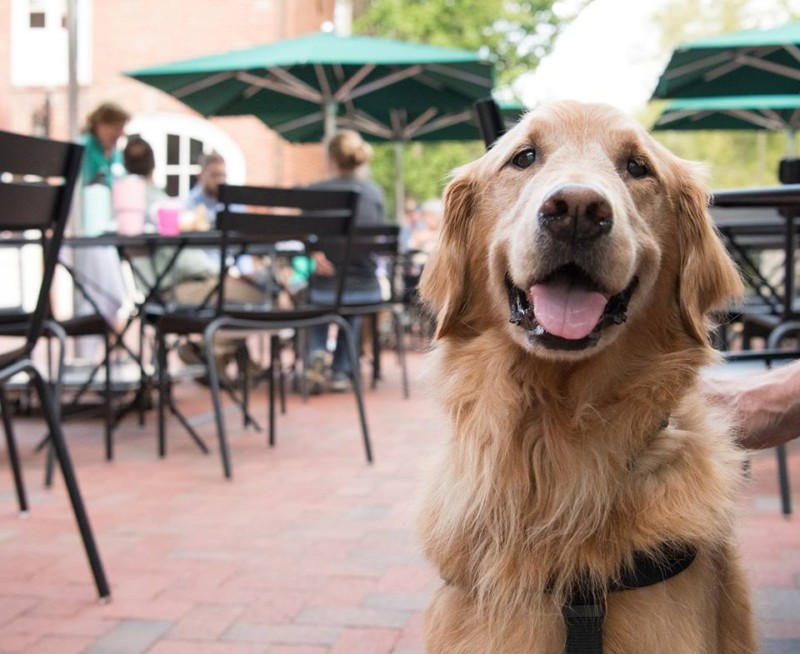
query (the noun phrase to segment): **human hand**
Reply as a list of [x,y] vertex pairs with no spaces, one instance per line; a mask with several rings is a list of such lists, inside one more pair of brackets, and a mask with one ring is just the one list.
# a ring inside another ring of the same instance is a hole
[[736,377],[723,377],[703,376],[700,382],[701,391],[711,402],[731,412],[736,418],[739,428],[738,441],[745,447],[752,449],[766,448],[787,442],[800,435],[800,363],[794,363],[759,375]]
[[311,256],[315,263],[315,273],[322,276],[332,276],[336,274],[336,268],[322,252],[315,252],[311,254]]

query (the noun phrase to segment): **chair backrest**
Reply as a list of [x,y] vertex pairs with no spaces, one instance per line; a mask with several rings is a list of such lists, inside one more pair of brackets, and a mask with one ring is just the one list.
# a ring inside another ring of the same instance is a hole
[[[82,145],[0,131],[0,230],[21,244],[25,241],[41,243],[43,257],[43,266],[37,302],[28,325],[24,352],[30,353],[42,332],[42,325],[49,308],[50,289],[71,205],[74,189],[78,179],[84,149]],[[36,230],[37,240],[30,239],[30,230]]]
[[342,265],[337,267],[335,284],[336,292],[334,310],[341,305],[344,282],[344,272],[349,261],[352,238],[355,227],[355,216],[360,194],[352,190],[327,190],[221,185],[218,196],[223,208],[217,213],[216,226],[222,233],[220,290],[217,296],[217,311],[222,312],[224,303],[226,263],[229,243],[232,236],[246,240],[249,245],[270,244],[293,240],[303,242],[308,250],[323,249],[331,246],[344,248]]
[[386,277],[389,283],[390,295],[388,299],[393,302],[399,301],[402,295],[402,281],[401,277],[403,254],[401,250],[400,229],[399,225],[383,225],[379,226],[357,226],[354,233],[351,248],[352,255],[370,255],[383,261]]

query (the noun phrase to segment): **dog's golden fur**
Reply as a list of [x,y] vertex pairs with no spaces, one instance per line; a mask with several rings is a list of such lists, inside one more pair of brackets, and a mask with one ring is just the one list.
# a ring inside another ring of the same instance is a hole
[[[586,574],[600,587],[630,562],[634,551],[652,551],[665,541],[687,542],[698,549],[695,563],[674,578],[647,588],[607,594],[605,654],[743,654],[756,651],[749,595],[733,541],[732,528],[742,457],[730,438],[728,421],[700,398],[696,383],[700,367],[715,359],[708,338],[707,314],[741,292],[740,278],[717,237],[706,210],[708,195],[693,166],[671,155],[630,118],[607,106],[562,102],[527,115],[482,158],[458,171],[446,192],[446,214],[439,243],[424,272],[420,292],[439,317],[432,365],[438,394],[451,419],[452,435],[425,494],[420,524],[425,553],[445,580],[425,614],[427,654],[561,654],[566,640],[560,605],[579,575]],[[598,345],[576,352],[543,348],[510,322],[505,275],[524,288],[545,257],[536,217],[548,189],[563,183],[586,183],[605,194],[613,210],[614,225],[597,260],[600,276],[619,292],[634,275],[640,279],[624,324],[604,329]],[[536,151],[536,164],[521,170],[509,163],[526,146]],[[650,174],[640,178],[625,169],[631,159],[646,166]]]

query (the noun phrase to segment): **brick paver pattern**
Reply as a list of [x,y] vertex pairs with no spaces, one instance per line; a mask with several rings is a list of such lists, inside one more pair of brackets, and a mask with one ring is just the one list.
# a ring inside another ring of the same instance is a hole
[[[278,418],[277,447],[269,449],[264,432],[243,428],[241,418],[232,407],[227,414],[235,479],[222,479],[207,389],[187,380],[176,387],[177,398],[213,451],[203,456],[172,418],[168,424],[170,450],[166,459],[157,458],[153,411],[142,428],[132,414],[118,428],[116,460],[107,463],[102,456],[102,424],[96,419],[67,422],[65,428],[113,592],[111,603],[99,605],[60,478],[50,491],[43,488],[43,455],[33,451],[42,434],[42,423],[34,418],[16,420],[31,505],[30,516],[19,518],[4,446],[0,446],[0,653],[185,654],[422,654],[422,610],[440,580],[420,555],[414,534],[415,505],[428,459],[447,436],[446,421],[425,390],[423,355],[411,355],[412,398],[402,399],[399,370],[389,352],[384,355],[384,381],[365,395],[376,460],[371,467],[365,463],[352,394],[322,395],[303,403],[298,395],[289,396],[287,414]],[[766,451],[752,455],[750,480],[741,499],[742,516],[738,530],[745,565],[755,588],[764,654],[800,651],[800,518],[780,516],[774,452]],[[800,483],[800,442],[790,445],[790,465],[797,488]],[[265,391],[259,386],[252,399],[254,416],[265,423]]]

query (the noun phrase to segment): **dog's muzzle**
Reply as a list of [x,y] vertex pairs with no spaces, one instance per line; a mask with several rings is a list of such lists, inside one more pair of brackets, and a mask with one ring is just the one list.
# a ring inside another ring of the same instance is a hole
[[510,322],[525,330],[530,343],[540,344],[549,349],[578,351],[597,345],[603,330],[609,327],[622,324],[626,321],[628,305],[639,283],[638,277],[634,277],[626,288],[608,299],[596,323],[589,333],[578,338],[566,338],[548,332],[536,318],[534,308],[528,293],[515,285],[507,274],[505,280],[510,309]]

